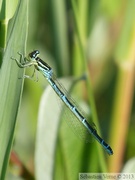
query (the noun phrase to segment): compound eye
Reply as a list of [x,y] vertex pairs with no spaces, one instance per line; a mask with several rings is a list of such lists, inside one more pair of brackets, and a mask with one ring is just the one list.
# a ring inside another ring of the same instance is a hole
[[38,54],[39,56],[39,51],[37,50],[35,50],[29,54],[29,57],[34,59],[37,58]]
[[39,55],[39,51],[37,50],[35,50],[35,54],[38,55]]
[[39,55],[39,51],[38,50],[34,50],[33,53],[33,58],[35,58]]

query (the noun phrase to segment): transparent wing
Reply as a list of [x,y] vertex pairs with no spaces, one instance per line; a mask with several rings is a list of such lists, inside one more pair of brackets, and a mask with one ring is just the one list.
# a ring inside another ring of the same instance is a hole
[[[62,102],[61,119],[65,121],[66,121],[69,126],[72,130],[79,138],[87,143],[92,142],[93,142],[93,138],[89,131],[87,129],[78,119],[67,106],[63,103]],[[70,101],[78,110],[86,119],[89,123],[92,128],[95,129],[95,125],[94,124],[82,110],[79,105],[74,101],[76,100],[73,100],[69,94],[61,84],[57,81],[55,77],[52,79],[54,80],[56,84],[59,88],[65,95]],[[69,87],[69,91],[70,93],[73,89],[75,85],[77,85],[74,81],[73,82],[70,88]],[[77,83],[80,81],[76,81]]]

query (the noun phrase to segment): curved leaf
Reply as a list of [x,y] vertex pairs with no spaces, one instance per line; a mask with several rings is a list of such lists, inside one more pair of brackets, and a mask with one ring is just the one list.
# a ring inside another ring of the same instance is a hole
[[[51,180],[53,176],[54,164],[55,163],[54,158],[56,149],[56,145],[58,133],[58,131],[60,124],[60,118],[61,110],[59,106],[58,108],[58,102],[54,100],[56,100],[56,96],[57,96],[50,86],[48,86],[43,95],[41,99],[41,103],[40,104],[38,121],[37,134],[36,144],[35,159],[35,164],[36,176],[37,180],[44,179],[49,179]],[[65,82],[68,86],[69,82],[65,81]],[[52,108],[49,106],[52,105]]]
[[17,57],[17,51],[24,52],[24,47],[26,42],[27,32],[27,12],[28,2],[29,1],[25,0],[20,2],[17,13],[12,21],[12,25],[6,50],[5,49],[4,56],[2,66],[0,70],[0,86],[1,84],[0,93],[0,144],[1,148],[0,149],[0,179],[4,179],[8,162],[10,152],[12,144],[15,128],[16,122],[16,118],[19,106],[21,93],[22,91],[22,84],[23,80],[21,79],[20,81],[19,77],[22,77],[24,70],[20,69],[16,64],[11,58],[11,56],[18,58]]

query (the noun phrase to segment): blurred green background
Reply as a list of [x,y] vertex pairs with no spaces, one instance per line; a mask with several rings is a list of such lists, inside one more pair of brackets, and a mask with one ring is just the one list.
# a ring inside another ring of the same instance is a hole
[[[46,136],[38,137],[39,129],[38,115],[42,107],[39,106],[43,92],[47,87],[47,82],[38,72],[38,83],[25,78],[22,98],[18,118],[10,162],[8,170],[10,179],[12,175],[28,179],[57,179],[77,179],[80,172],[123,172],[135,172],[132,167],[135,167],[135,159],[129,166],[123,170],[128,160],[132,159],[135,155],[135,140],[134,142],[135,133],[135,76],[134,72],[135,68],[135,0],[108,0],[54,0],[30,0],[28,10],[28,33],[26,53],[31,52],[34,48],[40,51],[40,57],[52,67],[57,77],[64,79],[65,87],[69,80],[72,83],[71,77],[77,78],[87,72],[90,85],[81,84],[74,93],[81,101],[85,102],[90,110],[92,105],[92,119],[97,126],[97,130],[102,136],[111,146],[114,151],[114,155],[108,156],[104,151],[100,153],[96,146],[101,149],[100,145],[94,143],[86,144],[80,141],[72,132],[68,126],[64,127],[66,134],[65,140],[60,133],[58,139],[53,142],[50,137]],[[52,115],[54,121],[61,116],[55,110],[54,104],[51,100],[51,91],[49,97],[44,108],[47,106],[51,110],[47,112]],[[49,158],[48,151],[51,151],[52,143],[56,143],[53,152],[51,161]],[[49,128],[48,123],[45,130],[45,135],[48,128],[53,135],[53,128]],[[31,74],[33,69],[29,67],[25,74]],[[38,144],[42,148],[42,153],[38,153]],[[41,142],[45,140],[49,141],[45,145]],[[44,117],[44,121],[48,121],[48,117]],[[64,132],[58,126],[58,131]],[[18,165],[16,158],[21,162]],[[41,158],[45,162],[41,163]],[[47,145],[51,148],[44,146]]]

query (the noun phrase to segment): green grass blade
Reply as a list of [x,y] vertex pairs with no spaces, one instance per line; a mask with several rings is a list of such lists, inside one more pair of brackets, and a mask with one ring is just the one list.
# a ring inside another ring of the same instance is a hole
[[1,0],[0,7],[0,20],[6,20],[7,21],[12,18],[16,10],[19,0],[11,0],[13,1],[7,0],[3,0],[2,2]]
[[[70,69],[69,68],[69,49],[67,36],[68,30],[67,32],[66,13],[66,2],[62,0],[57,0],[53,1],[53,0],[51,2],[52,13],[53,17],[53,24],[54,46],[54,50],[55,56],[57,63],[58,75],[67,74],[69,74]],[[63,67],[66,66],[66,70],[65,68],[63,72],[62,66]]]
[[11,60],[11,56],[18,58],[17,53],[19,51],[23,53],[26,44],[27,30],[28,23],[27,19],[28,13],[28,2],[29,1],[25,0],[24,1],[20,1],[20,3],[18,7],[18,9],[13,19],[11,24],[12,26],[9,37],[6,50],[5,50],[4,54],[3,61],[0,71],[0,102],[0,147],[1,145],[0,152],[0,179],[4,179],[7,167],[10,152],[13,140],[16,122],[16,118],[18,111],[22,89],[22,84],[23,80],[17,78],[22,77],[24,71],[17,66],[15,62],[16,61]]
[[116,63],[118,68],[118,72],[116,84],[115,93],[112,112],[112,119],[110,135],[111,143],[113,148],[116,153],[115,157],[113,159],[109,159],[110,169],[111,172],[119,172],[122,167],[122,163],[124,155],[125,148],[125,144],[127,139],[127,135],[129,127],[130,119],[130,115],[132,108],[132,104],[134,93],[134,88],[135,66],[135,20],[134,22],[135,16],[134,12],[135,4],[135,0],[134,2],[133,0],[128,2],[126,11],[125,16],[125,20],[122,29],[121,35],[119,38],[118,45],[116,49],[115,56]]
[[[84,42],[81,40],[83,39],[81,35],[81,32],[79,28],[80,27],[79,23],[79,19],[77,11],[77,3],[73,0],[71,0],[74,14],[74,16],[76,27],[76,32],[78,40],[78,41],[80,52],[81,59],[83,63],[83,70],[86,72],[87,76],[86,82],[87,86],[88,96],[88,100],[91,108],[92,114],[92,119],[94,123],[95,123],[98,129],[99,134],[100,133],[100,129],[99,126],[97,113],[95,103],[94,96],[93,92],[92,87],[90,76],[90,74],[88,66],[86,57],[85,50]],[[102,168],[102,172],[107,172],[107,167],[105,159],[103,152],[103,151],[98,144],[97,142],[97,148],[100,161],[99,160],[100,164],[101,168]]]
[[[9,20],[12,18],[16,10],[18,4],[18,0],[8,1],[10,0],[3,0],[2,2],[1,0],[0,7],[0,49],[3,49],[4,50],[6,46],[7,38],[7,33]],[[3,54],[1,50],[0,52],[0,67],[2,63]]]

